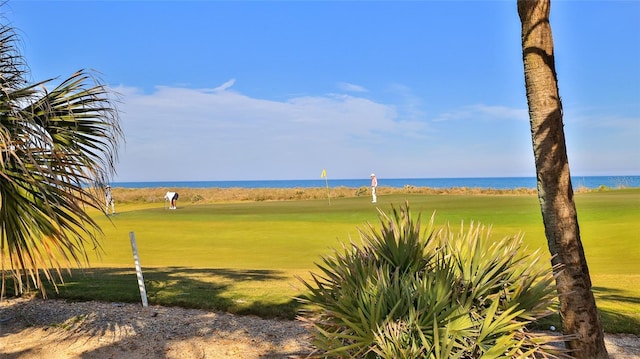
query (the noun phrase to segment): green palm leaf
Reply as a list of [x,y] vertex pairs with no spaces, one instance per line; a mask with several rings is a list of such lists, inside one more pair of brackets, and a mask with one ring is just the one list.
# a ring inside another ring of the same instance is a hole
[[53,79],[31,84],[26,81],[28,73],[22,57],[16,49],[17,37],[11,26],[0,25],[0,261],[2,265],[3,280],[2,295],[4,295],[6,274],[13,278],[16,294],[30,289],[30,283],[44,292],[40,277],[41,273],[50,281],[54,281],[51,271],[57,273],[57,278],[62,280],[61,268],[88,263],[87,249],[99,249],[100,227],[86,212],[87,207],[102,209],[101,186],[114,172],[118,146],[123,137],[113,95],[90,71],[80,70],[48,92],[46,86],[52,83]]

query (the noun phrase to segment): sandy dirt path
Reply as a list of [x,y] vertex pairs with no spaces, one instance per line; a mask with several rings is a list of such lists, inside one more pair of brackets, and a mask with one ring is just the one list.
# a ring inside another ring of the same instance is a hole
[[[264,358],[305,358],[312,350],[308,333],[299,321],[265,320],[260,318],[173,307],[145,307],[135,304],[92,302],[66,302],[61,300],[17,299],[5,300],[0,303],[0,359],[146,359],[239,358],[243,359]],[[611,358],[616,359],[640,358],[640,337],[632,335],[606,335],[606,341]]]

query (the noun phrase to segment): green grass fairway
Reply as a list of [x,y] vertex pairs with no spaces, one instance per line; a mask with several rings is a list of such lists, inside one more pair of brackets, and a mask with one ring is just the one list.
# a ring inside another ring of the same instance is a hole
[[[377,208],[387,211],[408,201],[414,214],[421,212],[424,224],[436,210],[436,224],[450,223],[454,228],[472,221],[492,226],[493,238],[524,232],[530,249],[542,248],[548,254],[538,201],[536,195],[449,195],[395,194],[380,197],[376,205],[370,204],[370,197],[333,198],[330,206],[326,200],[226,203],[199,205],[178,202],[178,210],[165,210],[162,205],[120,205],[117,209],[121,212],[109,219],[94,213],[106,235],[101,258],[92,257],[90,270],[76,271],[60,290],[60,296],[67,298],[118,301],[140,301],[133,263],[129,233],[135,232],[149,298],[152,304],[177,305],[292,318],[298,305],[292,298],[300,293],[300,286],[295,276],[307,277],[310,271],[315,271],[315,262],[351,238],[359,240],[357,229],[369,222],[377,226]],[[590,268],[594,288],[607,332],[624,332],[640,334],[640,206],[640,189],[581,193],[576,195],[581,235]]]

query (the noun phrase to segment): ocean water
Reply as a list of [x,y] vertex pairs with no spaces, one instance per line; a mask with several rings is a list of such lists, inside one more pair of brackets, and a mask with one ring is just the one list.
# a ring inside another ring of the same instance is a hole
[[[536,179],[532,177],[491,177],[469,178],[379,178],[377,184],[381,187],[401,188],[407,186],[438,188],[456,188],[463,187],[472,188],[497,189],[536,188]],[[229,181],[174,181],[152,182],[115,182],[110,185],[114,187],[129,188],[310,188],[327,186],[325,179],[305,179],[301,180],[251,180]],[[573,176],[572,181],[574,189],[583,188],[595,189],[603,186],[609,188],[633,188],[640,187],[640,176]],[[341,187],[356,188],[370,186],[370,178],[360,179],[328,179],[329,187]]]

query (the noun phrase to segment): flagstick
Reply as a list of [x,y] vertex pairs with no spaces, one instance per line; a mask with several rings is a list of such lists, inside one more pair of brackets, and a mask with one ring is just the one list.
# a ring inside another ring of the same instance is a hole
[[328,201],[329,205],[331,205],[330,198],[330,193],[328,183],[328,179],[326,175],[325,178],[325,179],[327,191]]

